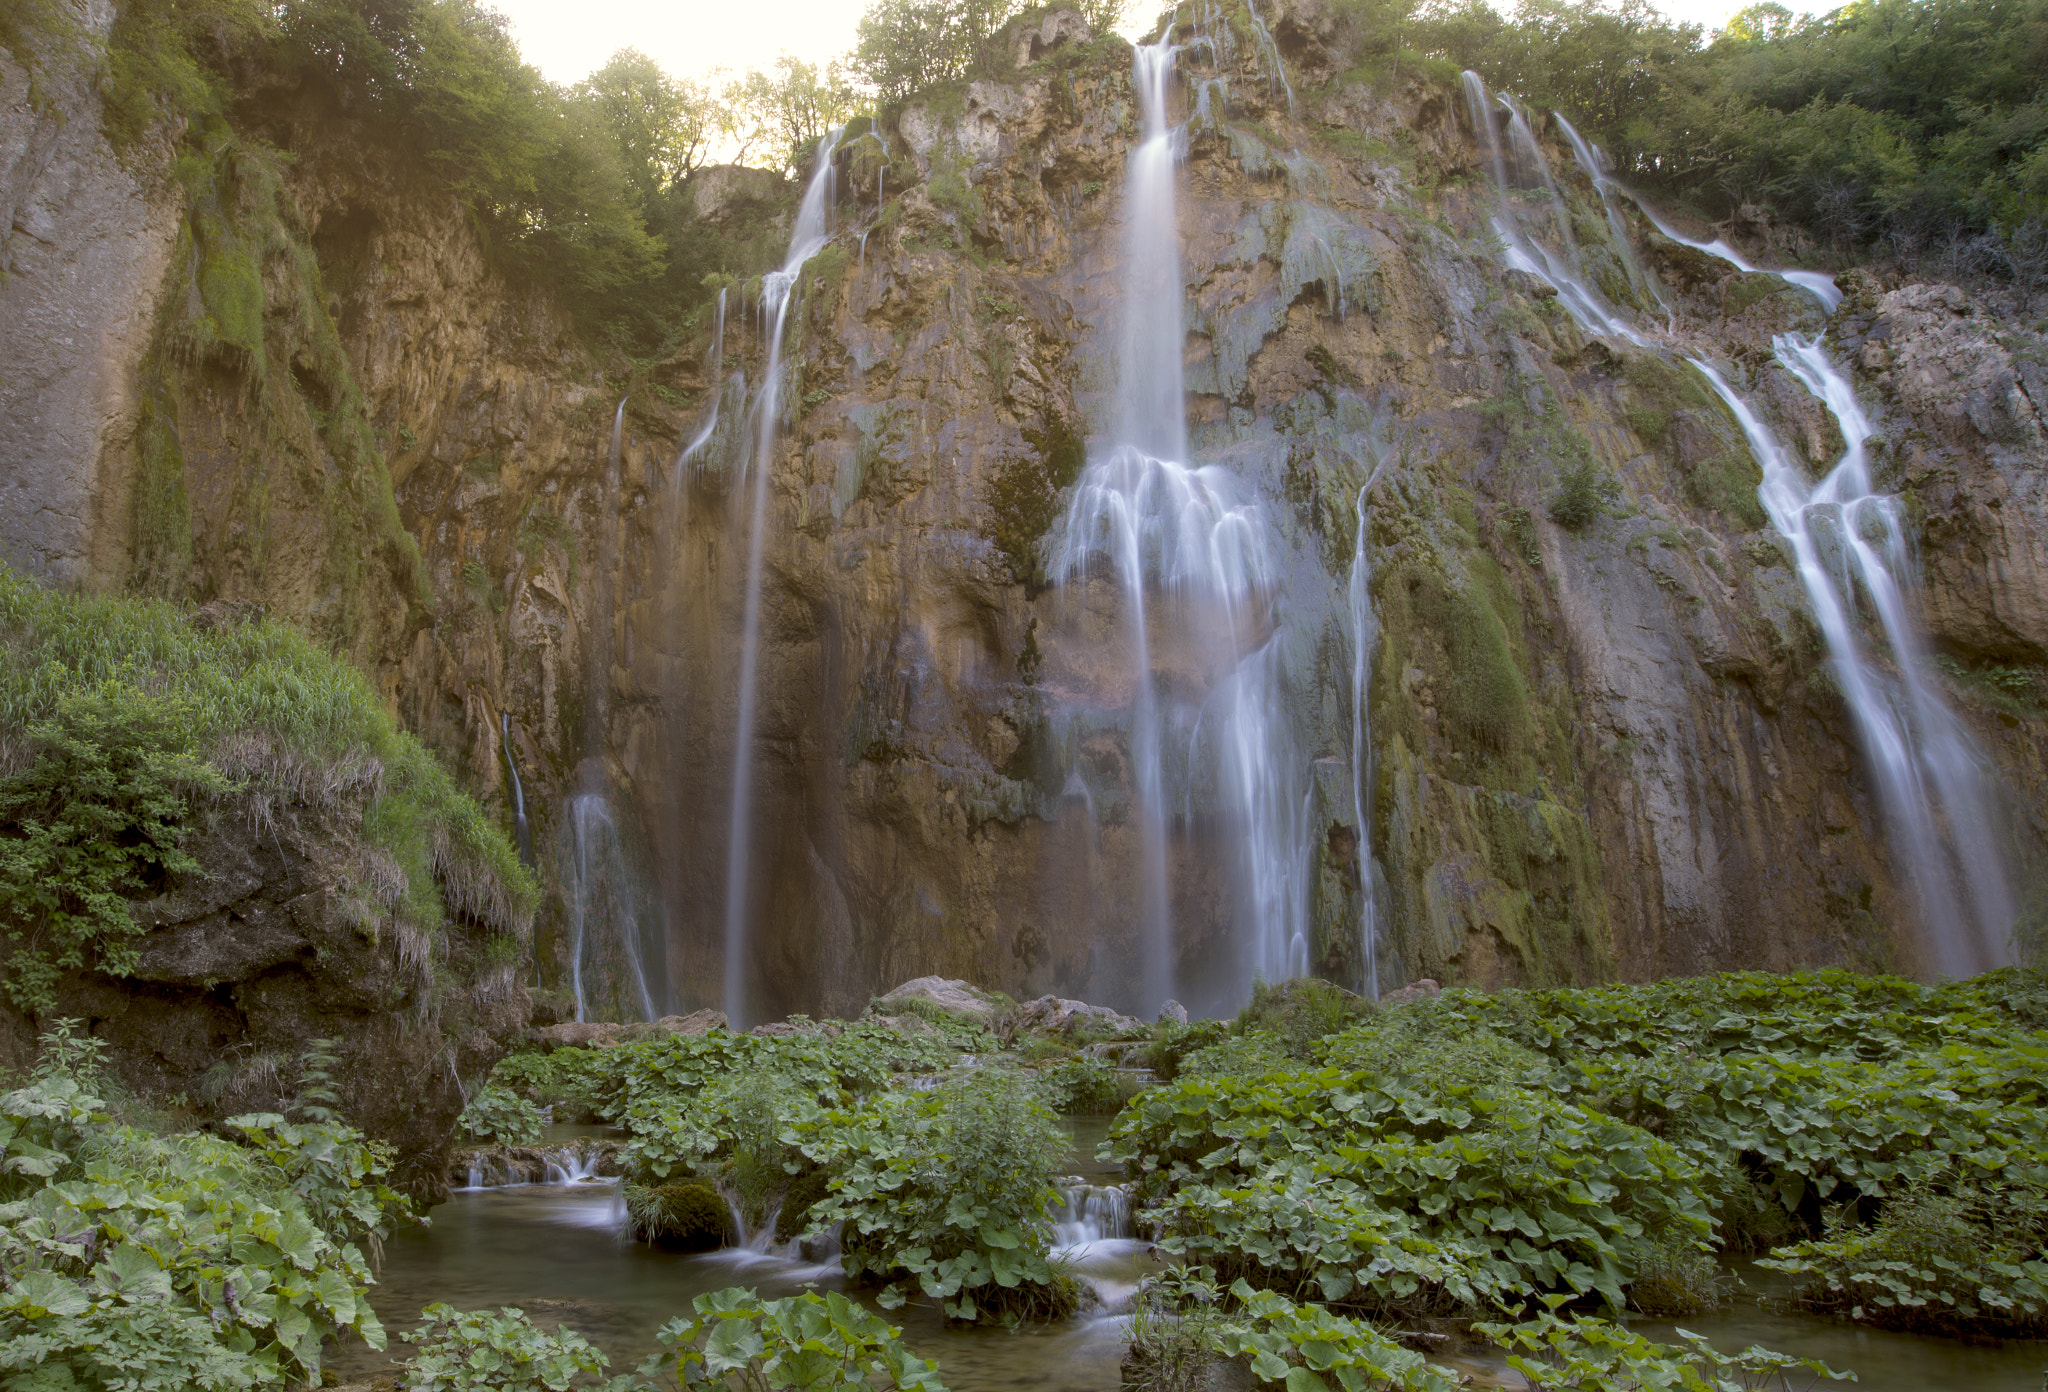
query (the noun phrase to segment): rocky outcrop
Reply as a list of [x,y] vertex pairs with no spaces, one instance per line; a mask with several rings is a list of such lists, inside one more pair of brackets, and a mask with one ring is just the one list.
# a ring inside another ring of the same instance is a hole
[[701,1010],[686,1016],[664,1016],[652,1022],[600,1022],[566,1021],[534,1030],[535,1040],[546,1053],[561,1048],[604,1048],[674,1035],[695,1036],[727,1029],[727,1020],[722,1011]]
[[[305,1084],[309,1045],[320,1040],[334,1056],[329,1079],[344,1117],[396,1152],[392,1183],[425,1206],[445,1198],[448,1142],[465,1103],[464,1084],[484,1076],[525,1028],[528,1004],[517,963],[502,952],[505,926],[457,915],[434,934],[387,913],[406,883],[402,871],[361,837],[363,791],[357,786],[326,807],[230,804],[187,847],[203,867],[137,909],[145,931],[134,971],[121,979],[85,971],[67,974],[41,1020],[76,1018],[108,1046],[108,1060],[134,1092],[197,1122],[252,1112],[289,1112]],[[0,1004],[0,1061],[17,1068],[31,1057],[36,1024]]]
[[909,1011],[937,1011],[971,1023],[993,1025],[1000,1011],[1000,1005],[986,993],[964,981],[928,976],[905,982],[875,999],[868,1008],[868,1014],[880,1018],[894,1017]]

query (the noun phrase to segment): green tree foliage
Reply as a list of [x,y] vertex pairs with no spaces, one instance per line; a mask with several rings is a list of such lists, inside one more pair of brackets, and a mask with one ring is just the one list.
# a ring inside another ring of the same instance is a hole
[[828,132],[845,122],[859,108],[860,98],[837,62],[814,66],[785,53],[779,56],[771,73],[753,70],[725,87],[722,118],[726,135],[735,143],[739,160],[766,159],[775,168],[802,170],[808,168],[817,145]]
[[1716,36],[1671,20],[1643,0],[1526,0],[1507,15],[1479,3],[1412,6],[1405,0],[1380,0],[1356,42],[1369,61],[1398,43],[1422,58],[1472,70],[1538,108],[1558,108],[1607,149],[1625,180],[1678,193],[1714,211],[1760,202],[1851,249],[1893,232],[1912,239],[1991,229],[2016,270],[2048,217],[2048,8],[2043,0],[1876,0],[1798,19],[1776,4],[1753,5]]
[[[969,79],[999,76],[1008,71],[1014,55],[1000,40],[1007,24],[1037,7],[1019,0],[875,0],[860,19],[852,62],[853,72],[889,106],[934,87]],[[1082,0],[1073,6],[1098,34],[1114,29],[1127,9],[1127,0]]]
[[577,99],[590,105],[615,144],[617,161],[645,219],[653,226],[659,216],[662,203],[704,161],[725,116],[712,93],[700,82],[668,76],[653,59],[635,49],[625,48],[573,90]]

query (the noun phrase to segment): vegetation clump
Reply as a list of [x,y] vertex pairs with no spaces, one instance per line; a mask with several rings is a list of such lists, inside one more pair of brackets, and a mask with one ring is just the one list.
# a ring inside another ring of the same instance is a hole
[[259,825],[307,814],[358,819],[361,840],[395,865],[378,900],[362,907],[371,929],[388,920],[403,940],[425,945],[421,966],[447,955],[436,948],[459,917],[522,956],[538,891],[507,839],[418,742],[400,731],[364,677],[287,628],[264,621],[195,623],[190,612],[160,601],[59,595],[0,567],[0,934],[4,934],[7,997],[18,1009],[48,1010],[60,974],[81,966],[118,976],[131,968],[138,925],[129,904],[167,888],[172,877],[197,873],[185,839],[216,818],[237,814]]

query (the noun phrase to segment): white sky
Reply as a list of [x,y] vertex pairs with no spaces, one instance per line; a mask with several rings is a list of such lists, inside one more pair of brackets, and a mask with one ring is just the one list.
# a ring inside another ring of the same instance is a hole
[[[821,62],[848,52],[854,42],[855,26],[867,0],[590,0],[486,0],[508,16],[525,58],[553,82],[570,83],[580,80],[621,47],[638,47],[677,76],[700,76],[719,66],[736,72],[769,66],[783,50],[809,62]],[[1717,28],[1752,0],[1661,0],[1660,7],[1675,17]],[[1808,0],[1785,0],[1789,9],[1806,14],[1834,8],[1841,0],[1822,5]],[[1154,0],[1137,0],[1132,10],[1150,18],[1165,7]]]

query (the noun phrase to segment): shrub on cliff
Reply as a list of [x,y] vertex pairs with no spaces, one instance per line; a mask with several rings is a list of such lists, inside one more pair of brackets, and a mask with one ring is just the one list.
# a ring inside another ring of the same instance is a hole
[[119,976],[131,963],[136,927],[128,903],[165,888],[168,877],[195,872],[182,840],[209,817],[241,816],[258,826],[306,816],[352,819],[376,872],[360,908],[367,933],[388,924],[426,991],[453,917],[478,925],[494,946],[491,970],[507,970],[523,956],[538,891],[504,835],[417,742],[399,730],[366,679],[284,626],[207,614],[202,621],[170,603],[57,594],[0,567],[0,931],[5,933],[9,996],[25,1010],[47,1009],[58,972],[81,965]]
[[350,1128],[332,1123],[297,1125],[277,1116],[238,1117],[225,1124],[231,1139],[197,1133],[156,1135],[115,1120],[102,1094],[94,1041],[77,1041],[62,1027],[46,1037],[40,1063],[26,1084],[0,1097],[0,1379],[9,1388],[121,1387],[136,1392],[226,1391],[320,1383],[321,1341],[349,1330],[381,1349],[383,1332],[364,1295],[372,1277],[362,1247],[375,1245],[406,1206],[382,1183],[387,1157]]

